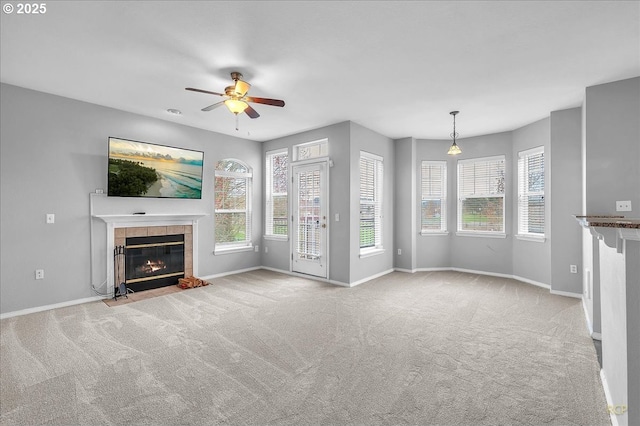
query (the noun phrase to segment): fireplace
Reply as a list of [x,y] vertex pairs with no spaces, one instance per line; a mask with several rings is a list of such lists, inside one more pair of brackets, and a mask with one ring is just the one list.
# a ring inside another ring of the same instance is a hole
[[180,226],[154,226],[119,228],[114,228],[114,290],[122,283],[129,289],[135,292],[173,285],[178,285],[178,279],[193,275],[193,239],[192,226],[184,225]]
[[185,243],[184,233],[174,235],[164,235],[126,238],[126,243],[124,253],[124,274],[126,287],[134,291],[140,291],[177,284],[179,278],[185,277]]
[[[107,297],[113,297],[117,288],[128,279],[125,273],[124,253],[122,253],[122,260],[116,255],[118,247],[122,247],[122,252],[126,251],[125,247],[133,240],[133,245],[147,244],[139,241],[130,239],[138,237],[153,237],[179,235],[183,235],[183,259],[184,265],[182,269],[184,276],[198,276],[198,257],[194,255],[198,250],[198,220],[208,214],[155,214],[93,215],[93,217],[104,221],[107,225],[106,234],[107,240],[106,244],[107,264]],[[137,282],[125,285],[134,291]],[[174,279],[176,284],[181,275],[177,275]],[[172,243],[179,243],[179,241],[168,241]],[[158,265],[151,265],[154,269]],[[176,248],[169,245],[174,250]],[[128,278],[134,280],[138,278]],[[155,243],[154,239],[150,240]]]

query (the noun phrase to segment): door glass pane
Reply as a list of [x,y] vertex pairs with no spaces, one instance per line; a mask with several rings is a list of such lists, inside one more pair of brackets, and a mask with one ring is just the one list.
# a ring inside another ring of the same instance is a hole
[[312,170],[314,171],[300,172],[298,176],[298,214],[297,241],[297,256],[301,259],[317,259],[321,255],[320,250],[320,170]]

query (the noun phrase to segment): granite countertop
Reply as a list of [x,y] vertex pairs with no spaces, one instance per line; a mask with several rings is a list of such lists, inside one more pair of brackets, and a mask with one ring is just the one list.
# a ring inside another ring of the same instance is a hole
[[634,218],[625,218],[624,216],[602,215],[573,215],[583,226],[590,227],[624,228],[629,229],[640,229],[640,219]]

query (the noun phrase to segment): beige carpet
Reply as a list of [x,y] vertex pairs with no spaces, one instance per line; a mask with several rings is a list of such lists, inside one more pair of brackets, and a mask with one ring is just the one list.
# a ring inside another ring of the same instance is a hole
[[115,307],[98,302],[2,320],[0,352],[0,424],[39,424],[169,424],[344,425],[406,424],[425,425],[609,425],[595,351],[585,326],[580,300],[550,295],[547,290],[505,279],[450,272],[406,274],[394,273],[350,289],[265,271],[256,271],[213,280],[212,285]]

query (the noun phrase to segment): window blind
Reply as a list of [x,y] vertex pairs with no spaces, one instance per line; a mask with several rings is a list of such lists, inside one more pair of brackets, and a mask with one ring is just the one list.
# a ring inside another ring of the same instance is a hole
[[312,170],[310,171],[303,171],[298,174],[298,179],[297,183],[298,187],[298,219],[297,236],[296,240],[298,245],[297,254],[300,259],[307,259],[312,260],[317,259],[322,255],[321,250],[320,216],[321,210],[320,202],[321,192],[320,170]]
[[383,182],[383,163],[382,158],[365,152],[361,152],[359,165],[360,173],[360,249],[375,248],[382,248],[382,204]]
[[288,155],[287,150],[267,153],[266,157],[265,178],[265,191],[266,195],[265,208],[265,235],[269,236],[284,237],[288,236]]
[[520,152],[518,158],[518,233],[522,235],[530,234],[540,236],[544,235],[545,222],[544,165],[544,147]]
[[251,207],[250,198],[252,175],[249,168],[242,163],[235,160],[221,160],[216,164],[214,189],[215,205],[215,246],[243,246],[251,244]]
[[504,233],[504,217],[505,169],[505,156],[500,156],[458,161],[458,231],[465,231],[485,233]]
[[422,161],[421,168],[421,232],[443,232],[447,230],[446,207],[446,195],[447,191],[446,176],[446,161]]

